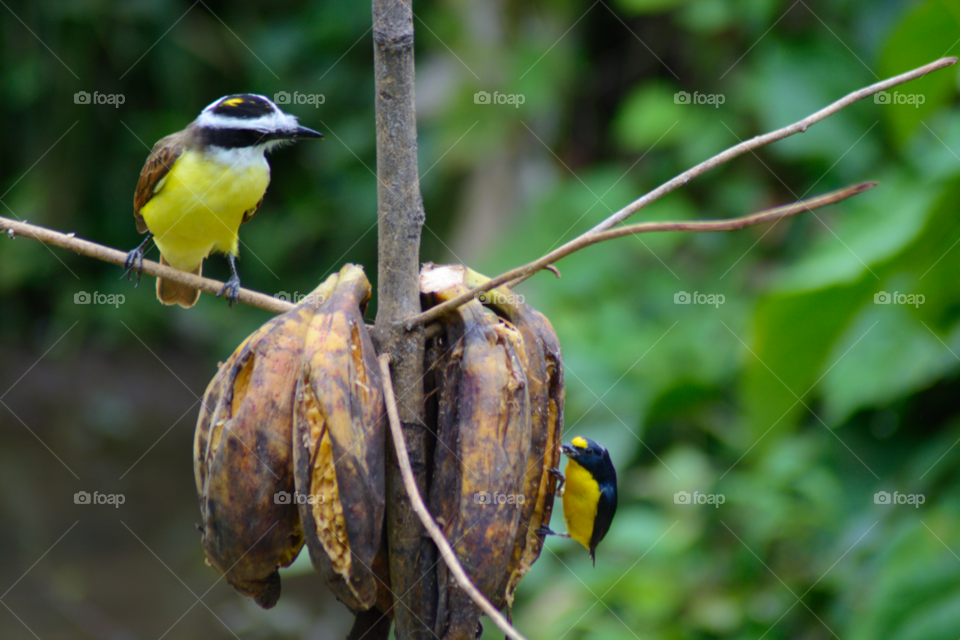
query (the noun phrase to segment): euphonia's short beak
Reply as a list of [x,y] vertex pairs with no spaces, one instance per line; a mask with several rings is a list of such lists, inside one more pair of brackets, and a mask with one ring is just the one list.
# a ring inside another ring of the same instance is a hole
[[571,445],[562,445],[561,449],[563,453],[570,457],[577,457],[578,453],[577,449]]

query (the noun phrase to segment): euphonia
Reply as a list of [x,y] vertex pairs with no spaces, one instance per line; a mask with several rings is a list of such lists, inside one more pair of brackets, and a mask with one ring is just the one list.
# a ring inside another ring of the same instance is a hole
[[[616,472],[607,450],[593,440],[579,436],[572,439],[571,444],[562,446],[562,450],[568,457],[563,488],[563,507],[567,533],[564,537],[572,538],[587,548],[595,566],[595,552],[598,545],[608,532],[617,508],[617,483]],[[546,534],[560,535],[545,528],[540,531]]]

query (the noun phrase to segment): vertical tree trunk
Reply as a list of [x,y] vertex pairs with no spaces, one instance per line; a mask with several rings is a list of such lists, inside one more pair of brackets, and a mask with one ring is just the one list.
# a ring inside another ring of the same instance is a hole
[[[378,312],[376,320],[376,337],[379,351],[392,356],[392,380],[396,392],[406,445],[421,494],[426,495],[426,432],[423,419],[423,369],[424,335],[421,326],[411,332],[404,329],[403,322],[421,311],[419,292],[420,239],[424,218],[418,175],[414,80],[414,32],[411,0],[373,0],[373,15],[378,193]],[[432,562],[426,562],[421,552],[425,533],[404,489],[392,445],[387,463],[387,506],[386,521],[390,558],[391,589],[400,601],[394,607],[397,639],[432,637],[432,617],[424,603],[433,581],[423,573],[433,573]]]

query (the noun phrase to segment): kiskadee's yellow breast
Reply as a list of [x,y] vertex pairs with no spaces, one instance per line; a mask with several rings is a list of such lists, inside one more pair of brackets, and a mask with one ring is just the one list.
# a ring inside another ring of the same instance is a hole
[[270,168],[260,148],[220,150],[217,154],[186,150],[159,184],[155,194],[142,208],[140,212],[166,261],[175,268],[187,271],[194,270],[211,251],[238,255],[238,231],[245,212],[254,208],[263,197],[270,180]]
[[569,459],[565,471],[565,480],[563,496],[564,518],[569,536],[589,549],[600,496],[600,489],[597,482],[589,471],[572,459]]

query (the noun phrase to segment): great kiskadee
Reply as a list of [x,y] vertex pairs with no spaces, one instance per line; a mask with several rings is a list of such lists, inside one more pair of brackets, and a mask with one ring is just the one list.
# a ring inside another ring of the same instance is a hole
[[[155,144],[141,172],[134,197],[134,214],[138,231],[149,235],[142,244],[128,254],[125,265],[128,275],[135,268],[139,274],[147,244],[152,237],[161,252],[161,263],[183,271],[201,275],[203,260],[213,251],[228,255],[232,275],[216,296],[226,294],[230,307],[238,300],[240,285],[236,265],[239,249],[238,233],[240,225],[251,219],[260,207],[270,180],[270,168],[264,153],[285,143],[307,138],[323,138],[322,134],[298,124],[296,117],[284,113],[270,100],[262,95],[238,94],[223,97],[206,107],[186,129],[165,137]],[[189,308],[199,300],[200,291],[182,284],[157,278],[157,298],[164,304]]]

